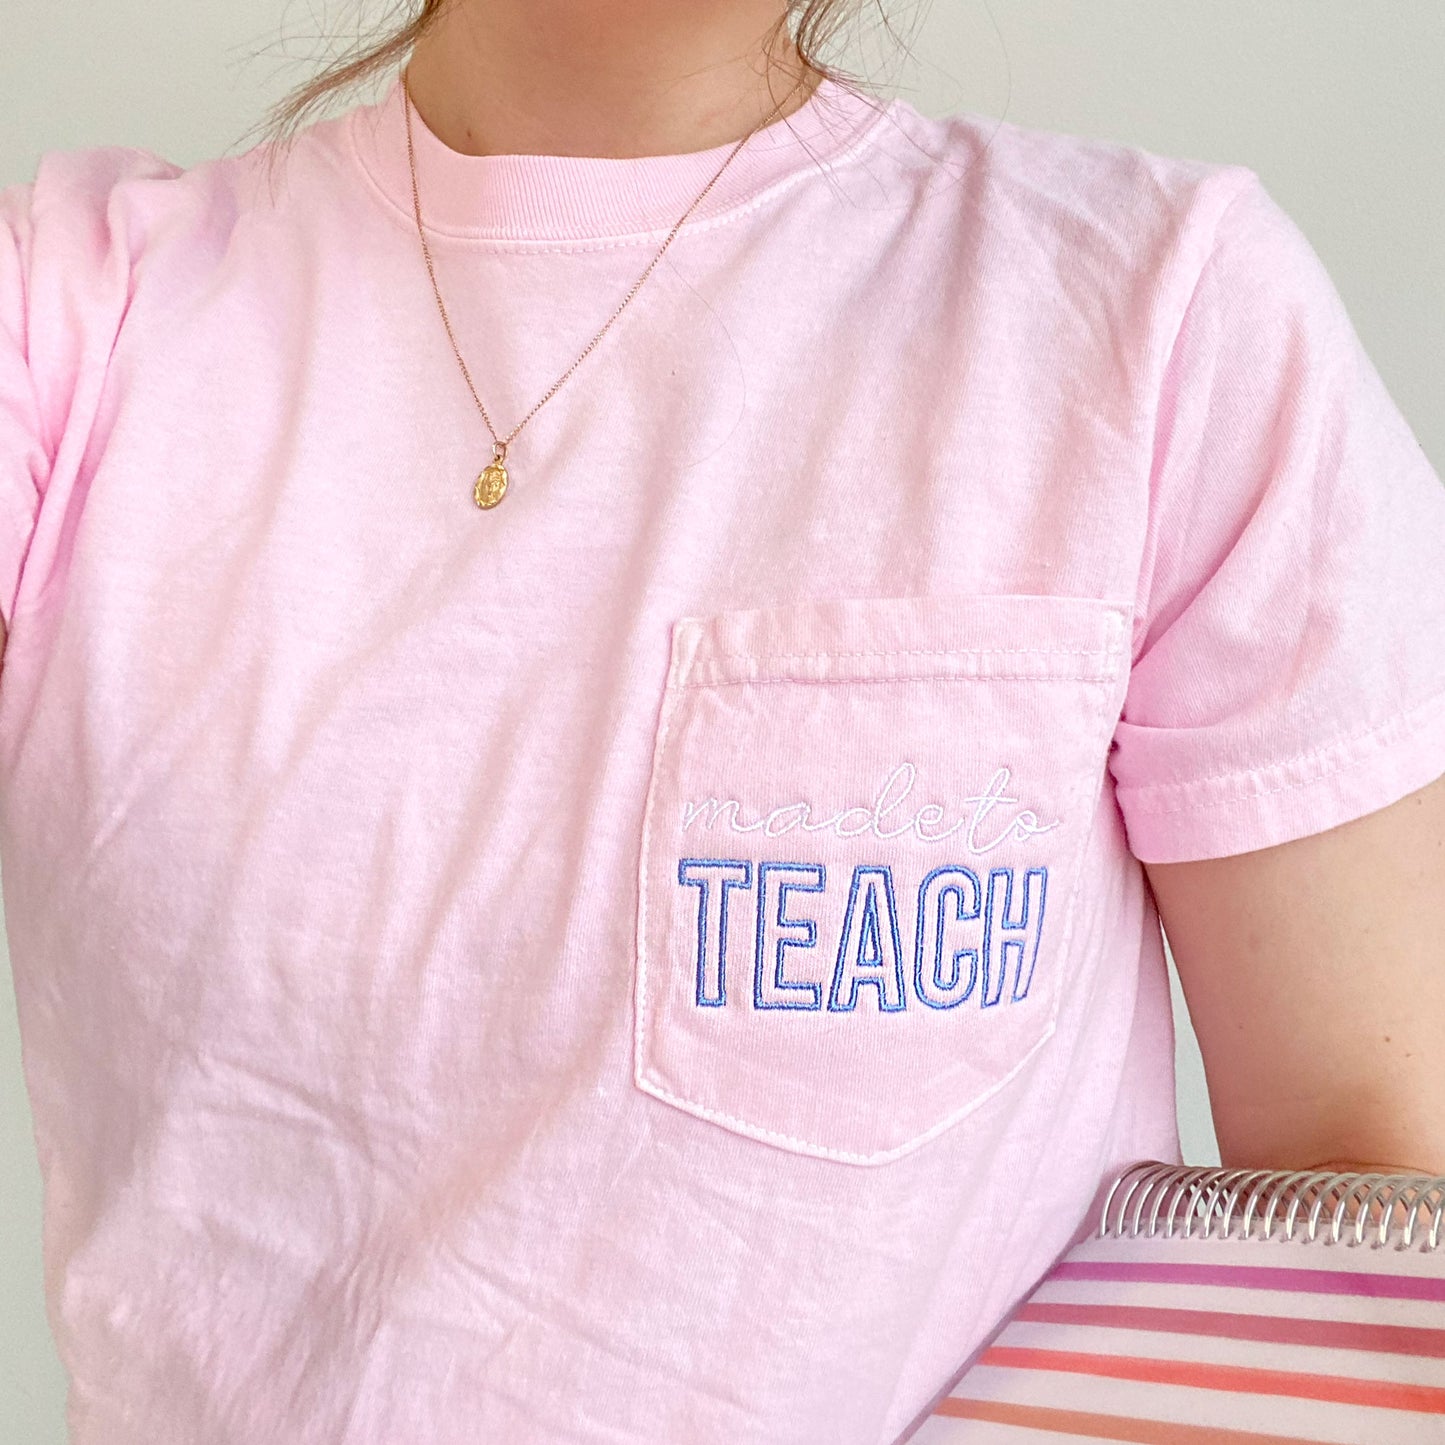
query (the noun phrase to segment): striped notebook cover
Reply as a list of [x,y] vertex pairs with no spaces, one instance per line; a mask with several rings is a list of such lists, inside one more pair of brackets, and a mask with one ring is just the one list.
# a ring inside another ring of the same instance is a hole
[[1108,1190],[1096,1232],[1069,1251],[966,1370],[909,1440],[909,1445],[1004,1445],[1008,1442],[1125,1441],[1157,1445],[1418,1445],[1445,1444],[1445,1177],[1244,1172],[1142,1163],[1125,1172]]

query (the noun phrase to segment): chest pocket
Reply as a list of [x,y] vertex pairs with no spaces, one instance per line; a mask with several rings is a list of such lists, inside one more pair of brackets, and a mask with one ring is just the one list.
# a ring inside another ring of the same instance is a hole
[[994,1095],[1051,1036],[1069,973],[1069,945],[1078,881],[1127,673],[1128,609],[1099,599],[1016,595],[821,600],[675,621],[640,844],[633,1073],[637,1087],[673,1106],[790,1151],[863,1164],[879,1164],[919,1147]]

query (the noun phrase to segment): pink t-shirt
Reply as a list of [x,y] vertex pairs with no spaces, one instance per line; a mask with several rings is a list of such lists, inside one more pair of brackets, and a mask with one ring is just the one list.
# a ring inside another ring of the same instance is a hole
[[[415,227],[397,80],[380,100],[310,126],[270,185],[257,150],[186,167],[122,146],[46,153],[33,182],[0,192],[0,599],[10,631],[0,688],[0,850],[24,1057],[45,1186],[46,1279],[82,1445],[886,1445],[913,1429],[974,1349],[1080,1229],[1104,1179],[1137,1157],[1176,1158],[1170,1010],[1158,920],[1141,864],[1267,848],[1377,810],[1445,773],[1445,490],[1380,381],[1313,249],[1250,170],[859,96],[832,82],[738,153],[609,334],[510,445],[511,491],[489,512],[471,494],[492,447],[437,314]],[[499,434],[511,429],[594,335],[729,149],[636,159],[456,154],[415,121],[423,214],[458,343]]]

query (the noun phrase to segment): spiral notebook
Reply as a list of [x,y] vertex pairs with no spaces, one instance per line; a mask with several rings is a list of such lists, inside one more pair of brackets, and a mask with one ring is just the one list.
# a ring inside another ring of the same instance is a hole
[[1068,1441],[1126,1441],[1157,1445],[1445,1445],[1445,1177],[1243,1171],[1192,1168],[1145,1162],[1126,1170],[1107,1191],[1095,1232],[1066,1253],[908,1438],[909,1445],[1058,1445]]

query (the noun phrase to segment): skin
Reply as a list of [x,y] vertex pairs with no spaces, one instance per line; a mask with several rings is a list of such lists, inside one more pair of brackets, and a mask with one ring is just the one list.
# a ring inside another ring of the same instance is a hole
[[[1327,832],[1247,854],[1189,863],[1145,865],[1201,1044],[1222,1160],[1232,1167],[1372,1169],[1445,1173],[1445,868],[1445,778],[1391,806]],[[414,51],[407,75],[418,110],[439,137],[458,152],[631,156],[687,152],[739,139],[792,87],[799,70],[790,41],[763,48],[781,7],[764,0],[459,0]],[[812,91],[809,80],[781,113],[788,114]]]
[[545,154],[626,158],[703,150],[741,139],[784,98],[780,120],[804,103],[817,81],[803,70],[789,36],[769,37],[784,10],[772,0],[517,0],[455,0],[414,48],[406,72],[414,106],[433,132],[452,149],[467,154]]
[[[1241,855],[1186,863],[1144,865],[1179,972],[1203,1054],[1222,1162],[1232,1167],[1373,1169],[1445,1175],[1445,783],[1445,777],[1391,805],[1324,833]],[[464,154],[536,153],[630,157],[707,149],[744,136],[800,78],[794,51],[762,48],[779,9],[760,0],[459,0],[414,50],[407,74],[417,110],[442,141]],[[808,78],[780,113],[790,114],[812,91]]]
[[1230,1166],[1272,1168],[1336,1167],[1445,1174],[1445,812],[1445,777],[1387,807],[1319,834],[1245,854],[1193,862],[1145,865],[1200,1041],[1222,1160]]

